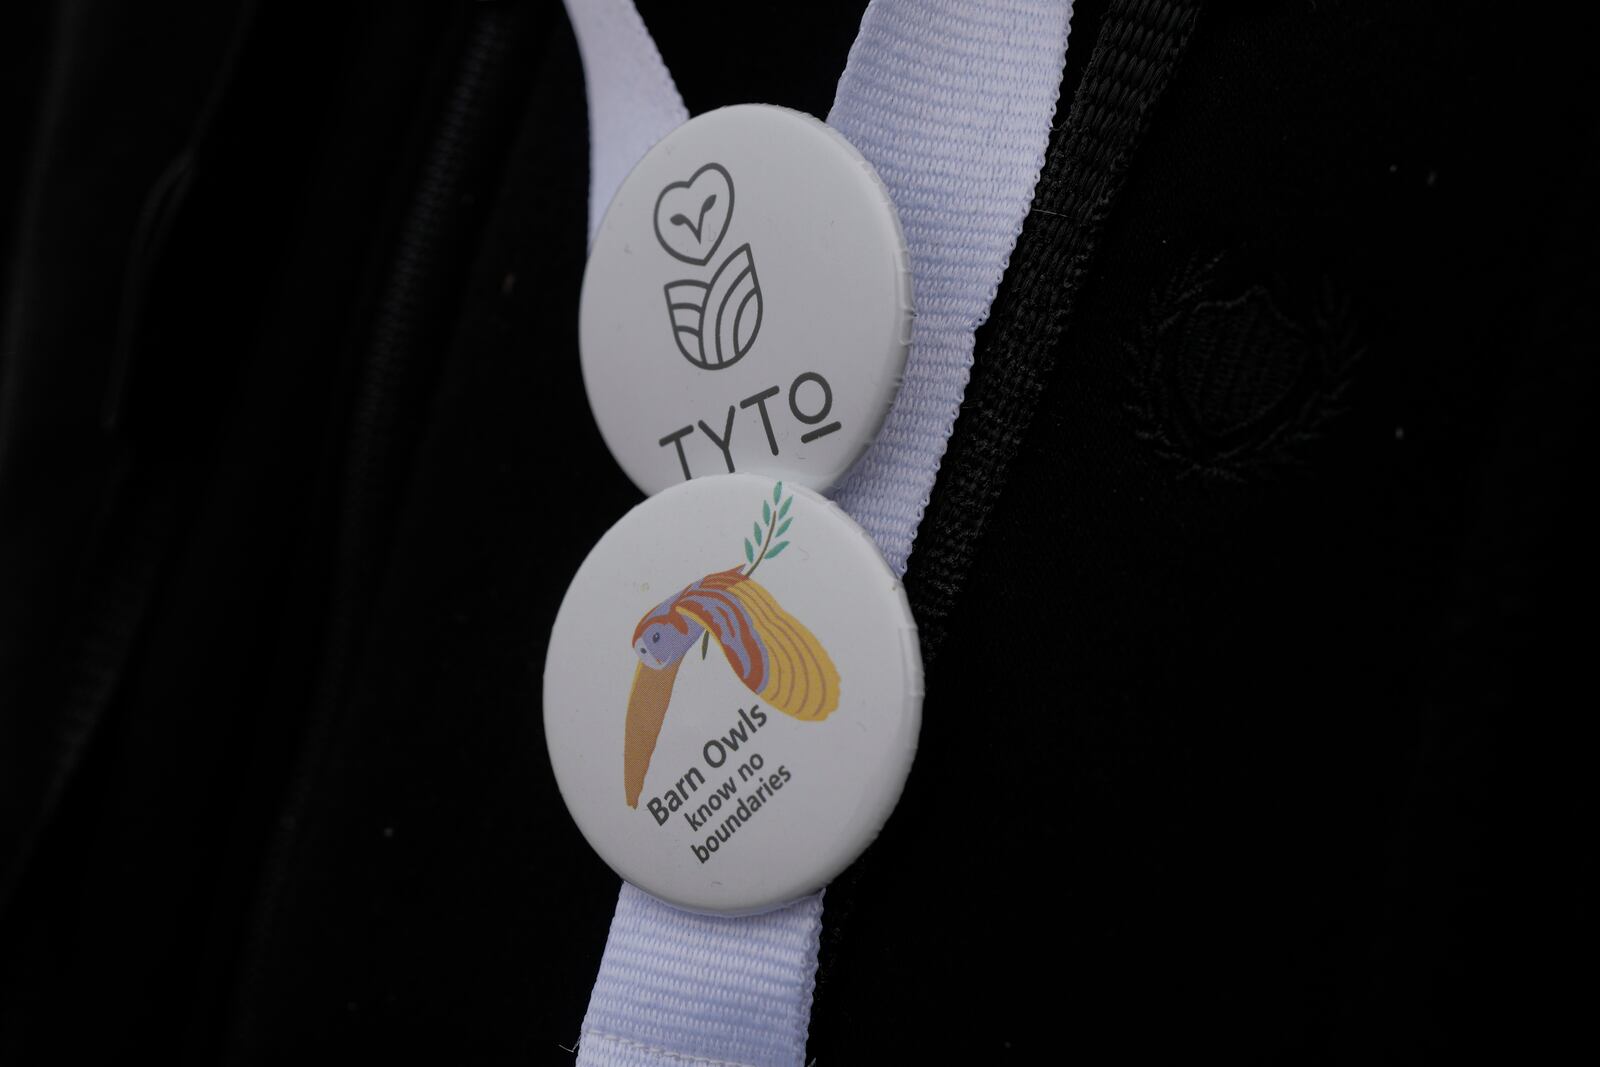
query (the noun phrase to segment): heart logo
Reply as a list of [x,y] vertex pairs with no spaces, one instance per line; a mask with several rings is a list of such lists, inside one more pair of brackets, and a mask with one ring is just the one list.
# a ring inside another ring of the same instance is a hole
[[686,181],[670,183],[659,193],[654,216],[655,233],[664,249],[676,259],[698,266],[706,265],[716,252],[727,232],[732,213],[734,190],[730,175],[720,164],[709,163],[699,169]]

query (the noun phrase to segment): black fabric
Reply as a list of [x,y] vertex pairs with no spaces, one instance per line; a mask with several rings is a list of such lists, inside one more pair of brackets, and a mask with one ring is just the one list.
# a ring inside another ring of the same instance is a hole
[[[974,380],[907,577],[933,657],[918,765],[884,837],[830,890],[810,1050],[817,1063],[1233,1060],[1284,1063],[1531,1059],[1583,1014],[1559,961],[1585,952],[1581,741],[1594,580],[1583,508],[1597,289],[1597,93],[1579,35],[1483,5],[1234,2],[1120,36],[1158,4],[1079,0],[1046,177],[978,350]],[[545,640],[565,583],[592,543],[638,495],[605,453],[582,400],[574,344],[587,180],[582,70],[558,3],[355,4],[306,16],[279,6],[75,3],[7,9],[5,127],[27,149],[0,159],[6,274],[0,363],[0,1062],[278,1063],[318,1058],[569,1063],[618,887],[562,811],[543,751],[538,696]],[[863,5],[767,6],[640,4],[692,110],[753,99],[824,111]]]

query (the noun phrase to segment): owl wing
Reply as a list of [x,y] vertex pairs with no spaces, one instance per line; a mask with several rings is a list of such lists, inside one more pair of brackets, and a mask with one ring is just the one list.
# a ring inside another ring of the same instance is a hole
[[624,752],[624,780],[626,801],[630,807],[636,808],[650,761],[660,733],[676,676],[682,662],[682,657],[657,670],[640,663],[637,667],[630,693],[625,723]]
[[809,721],[823,720],[839,706],[840,677],[829,655],[812,632],[781,607],[766,588],[740,575],[727,572],[704,579],[695,591],[680,598],[674,608],[705,627],[715,637],[739,679],[770,706],[796,718]]
[[665,284],[664,291],[676,342],[682,354],[693,363],[703,364],[708,361],[703,352],[702,332],[705,307],[709,294],[709,284],[693,280],[681,280]]

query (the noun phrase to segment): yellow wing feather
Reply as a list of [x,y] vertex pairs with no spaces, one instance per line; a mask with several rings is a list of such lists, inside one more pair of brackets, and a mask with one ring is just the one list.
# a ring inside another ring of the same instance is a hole
[[793,616],[783,609],[766,589],[754,581],[746,579],[728,590],[749,612],[757,633],[768,652],[768,675],[765,687],[759,695],[771,706],[797,719],[814,722],[824,719],[838,707],[840,696],[840,678],[835,665],[817,638]]

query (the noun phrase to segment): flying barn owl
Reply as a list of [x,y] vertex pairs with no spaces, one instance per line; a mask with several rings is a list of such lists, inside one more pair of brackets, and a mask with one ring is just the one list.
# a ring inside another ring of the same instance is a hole
[[636,807],[648,766],[659,736],[679,668],[687,654],[707,633],[715,639],[740,681],[769,706],[802,721],[821,721],[838,708],[840,677],[826,650],[809,630],[778,604],[767,590],[737,567],[705,576],[645,614],[632,636],[638,662],[630,694],[625,725],[624,760],[625,799],[630,807]]

